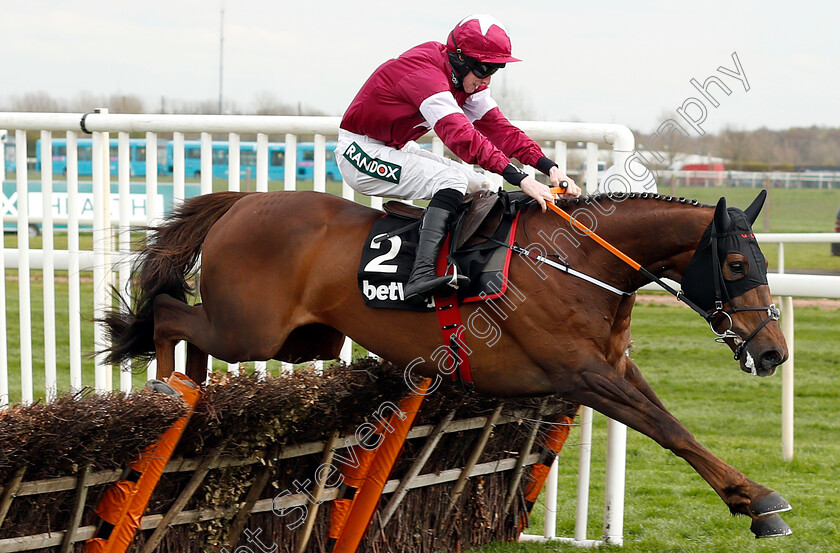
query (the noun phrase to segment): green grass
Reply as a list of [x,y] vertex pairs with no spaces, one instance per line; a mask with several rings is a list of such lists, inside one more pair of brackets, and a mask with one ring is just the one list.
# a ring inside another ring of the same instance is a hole
[[[781,374],[763,380],[741,372],[728,349],[713,342],[710,333],[693,313],[683,307],[640,305],[634,310],[632,355],[664,402],[702,444],[754,480],[779,491],[793,504],[793,511],[782,515],[795,531],[790,537],[767,540],[754,540],[746,517],[733,517],[711,488],[683,461],[639,433],[629,430],[625,504],[625,545],[621,550],[629,553],[700,552],[836,552],[839,536],[837,483],[840,479],[840,407],[836,399],[840,383],[840,363],[837,358],[840,309],[798,308],[796,312],[795,457],[789,464],[781,458]],[[560,458],[558,536],[573,536],[577,461],[577,434],[573,431]],[[601,538],[602,529],[605,420],[596,414],[593,441],[592,491],[589,522],[589,539]],[[475,550],[482,553],[578,551],[573,545],[555,544],[495,544]],[[530,533],[542,533],[542,508],[533,517]]]
[[[840,189],[825,190],[815,189],[794,189],[772,188],[768,190],[768,199],[762,212],[753,227],[756,232],[790,233],[795,232],[833,232],[835,219],[840,203]],[[840,257],[830,255],[830,243],[810,244],[786,244],[785,249],[785,270],[812,270],[840,272]],[[676,189],[676,195],[696,199],[704,203],[714,205],[722,195],[727,198],[727,205],[745,209],[758,193],[760,189],[742,188],[724,188],[680,187]],[[778,263],[778,248],[776,244],[767,243],[762,245],[762,250],[768,259],[770,271],[775,271]],[[670,189],[662,189],[662,193],[670,193]]]

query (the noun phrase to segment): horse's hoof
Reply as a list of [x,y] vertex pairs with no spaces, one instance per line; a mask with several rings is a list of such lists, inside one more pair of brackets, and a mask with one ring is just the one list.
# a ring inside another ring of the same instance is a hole
[[788,536],[793,533],[792,530],[779,515],[774,514],[763,518],[753,520],[751,526],[751,530],[755,535],[756,539],[763,538]]
[[791,506],[781,495],[774,491],[762,498],[750,504],[750,510],[753,515],[760,517],[767,515],[775,514],[791,510]]
[[156,379],[152,379],[146,382],[146,389],[154,392],[161,393],[168,396],[176,397],[180,397],[183,395],[176,390],[170,385],[162,381]]

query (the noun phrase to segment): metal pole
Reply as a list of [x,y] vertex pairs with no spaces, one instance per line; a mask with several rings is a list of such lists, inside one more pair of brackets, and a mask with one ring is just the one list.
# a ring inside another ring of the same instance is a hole
[[73,393],[82,389],[81,319],[80,264],[78,175],[78,164],[77,133],[69,130],[66,135],[67,174],[68,214],[67,228],[68,254],[68,317],[70,365],[70,389]]
[[[158,185],[157,162],[157,134],[154,132],[146,132],[146,215],[147,225],[151,227],[157,224],[159,215],[157,208]],[[149,364],[147,370],[147,378],[152,379],[156,378],[157,370],[156,360],[153,359]],[[147,231],[147,238],[151,236],[151,231]]]
[[552,539],[556,537],[557,503],[557,496],[559,464],[559,454],[554,460],[549,471],[546,481],[545,486],[546,493],[545,498],[544,521],[544,529],[543,536],[547,539]]
[[22,403],[29,405],[33,399],[33,387],[31,334],[30,275],[28,213],[27,148],[26,131],[16,130],[16,154],[17,208],[18,214],[17,235],[19,259],[18,264],[18,269],[20,341],[20,362]]
[[[118,201],[119,209],[118,240],[117,249],[121,255],[118,270],[118,288],[124,291],[128,290],[130,275],[130,261],[128,257],[131,247],[130,224],[130,177],[131,173],[130,160],[130,135],[126,132],[118,132]],[[131,361],[125,360],[120,367],[120,390],[124,392],[130,392],[132,387]]]
[[213,186],[212,155],[212,137],[210,133],[206,132],[202,132],[200,136],[200,167],[200,189],[202,195],[211,193]]
[[607,426],[607,448],[605,498],[604,529],[604,540],[606,544],[623,545],[624,501],[627,426],[609,418]]
[[[284,191],[292,191],[296,190],[297,156],[297,136],[288,132],[285,136],[284,163]],[[291,363],[281,362],[281,370],[282,374],[292,374],[293,366]]]
[[[94,281],[94,317],[102,317],[107,306],[106,259],[107,234],[106,227],[106,210],[109,203],[106,186],[106,173],[110,173],[109,147],[107,133],[98,131],[93,133],[92,142],[92,183],[94,199],[93,245],[94,257],[93,277]],[[108,374],[110,367],[105,364],[103,353],[95,356],[95,389],[99,394],[108,391]],[[94,343],[98,348],[105,343],[105,333],[102,325],[94,325]],[[99,113],[108,112],[100,108]]]
[[[7,333],[4,331],[0,333],[0,409],[5,409],[9,404],[8,352],[7,349]],[[0,133],[0,173],[0,185],[5,179],[5,142],[9,137],[5,130]],[[0,235],[0,274],[5,275],[5,237]],[[6,329],[6,313],[5,309],[0,309],[0,329]],[[0,280],[0,298],[6,298],[6,294],[5,277]]]
[[589,407],[583,406],[580,412],[580,425],[581,431],[580,440],[576,517],[574,537],[576,541],[586,540],[588,519],[589,489],[590,483],[591,459],[592,425],[593,410]]
[[325,192],[326,186],[326,175],[325,136],[321,134],[315,134],[314,139],[314,146],[313,187],[316,192]]
[[[268,145],[268,135],[258,132],[257,137],[256,166],[256,192],[264,193],[268,191],[268,176],[269,168]],[[267,374],[267,365],[266,361],[255,361],[254,365],[256,373],[263,377]]]
[[[788,461],[793,460],[794,450],[794,322],[793,300],[792,296],[784,296],[781,307],[782,313],[781,328],[788,347],[788,359],[782,365],[782,454],[784,459]],[[783,242],[779,242],[778,251],[778,274],[785,274],[785,250]]]
[[586,146],[587,154],[586,168],[584,177],[585,183],[585,192],[588,194],[595,194],[598,190],[598,144],[593,142],[587,142]]
[[[173,180],[173,199],[172,208],[173,210],[183,203],[185,196],[185,164],[184,133],[174,131],[172,144]],[[182,340],[177,342],[174,350],[175,362],[175,370],[181,372],[186,370],[186,342]],[[154,168],[157,172],[157,162]]]
[[241,167],[240,160],[240,135],[236,133],[229,133],[228,138],[228,165],[229,169],[228,176],[228,190],[233,191],[241,191],[240,176]]
[[794,315],[793,298],[785,295],[782,299],[782,329],[788,348],[788,358],[782,366],[782,450],[783,458],[787,461],[792,461],[794,454],[794,333]]
[[43,222],[42,227],[43,275],[44,358],[45,372],[45,392],[47,401],[53,401],[57,395],[55,300],[53,211],[52,200],[53,185],[52,180],[53,167],[52,162],[52,133],[48,131],[41,131],[42,160],[41,173],[42,207]]

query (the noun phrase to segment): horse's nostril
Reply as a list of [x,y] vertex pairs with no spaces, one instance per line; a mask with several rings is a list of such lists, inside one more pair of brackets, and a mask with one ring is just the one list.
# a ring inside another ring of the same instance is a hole
[[780,352],[776,350],[771,350],[762,354],[760,359],[760,363],[761,367],[766,369],[770,369],[777,366],[783,362],[782,356]]

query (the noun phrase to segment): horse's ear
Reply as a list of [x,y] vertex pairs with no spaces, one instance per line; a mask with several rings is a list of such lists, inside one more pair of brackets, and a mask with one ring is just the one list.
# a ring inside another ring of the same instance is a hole
[[755,199],[752,203],[744,212],[751,225],[754,224],[765,202],[767,194],[767,190],[762,190]]
[[714,215],[714,220],[716,228],[720,230],[728,229],[731,221],[727,211],[726,198],[722,196],[717,203]]

